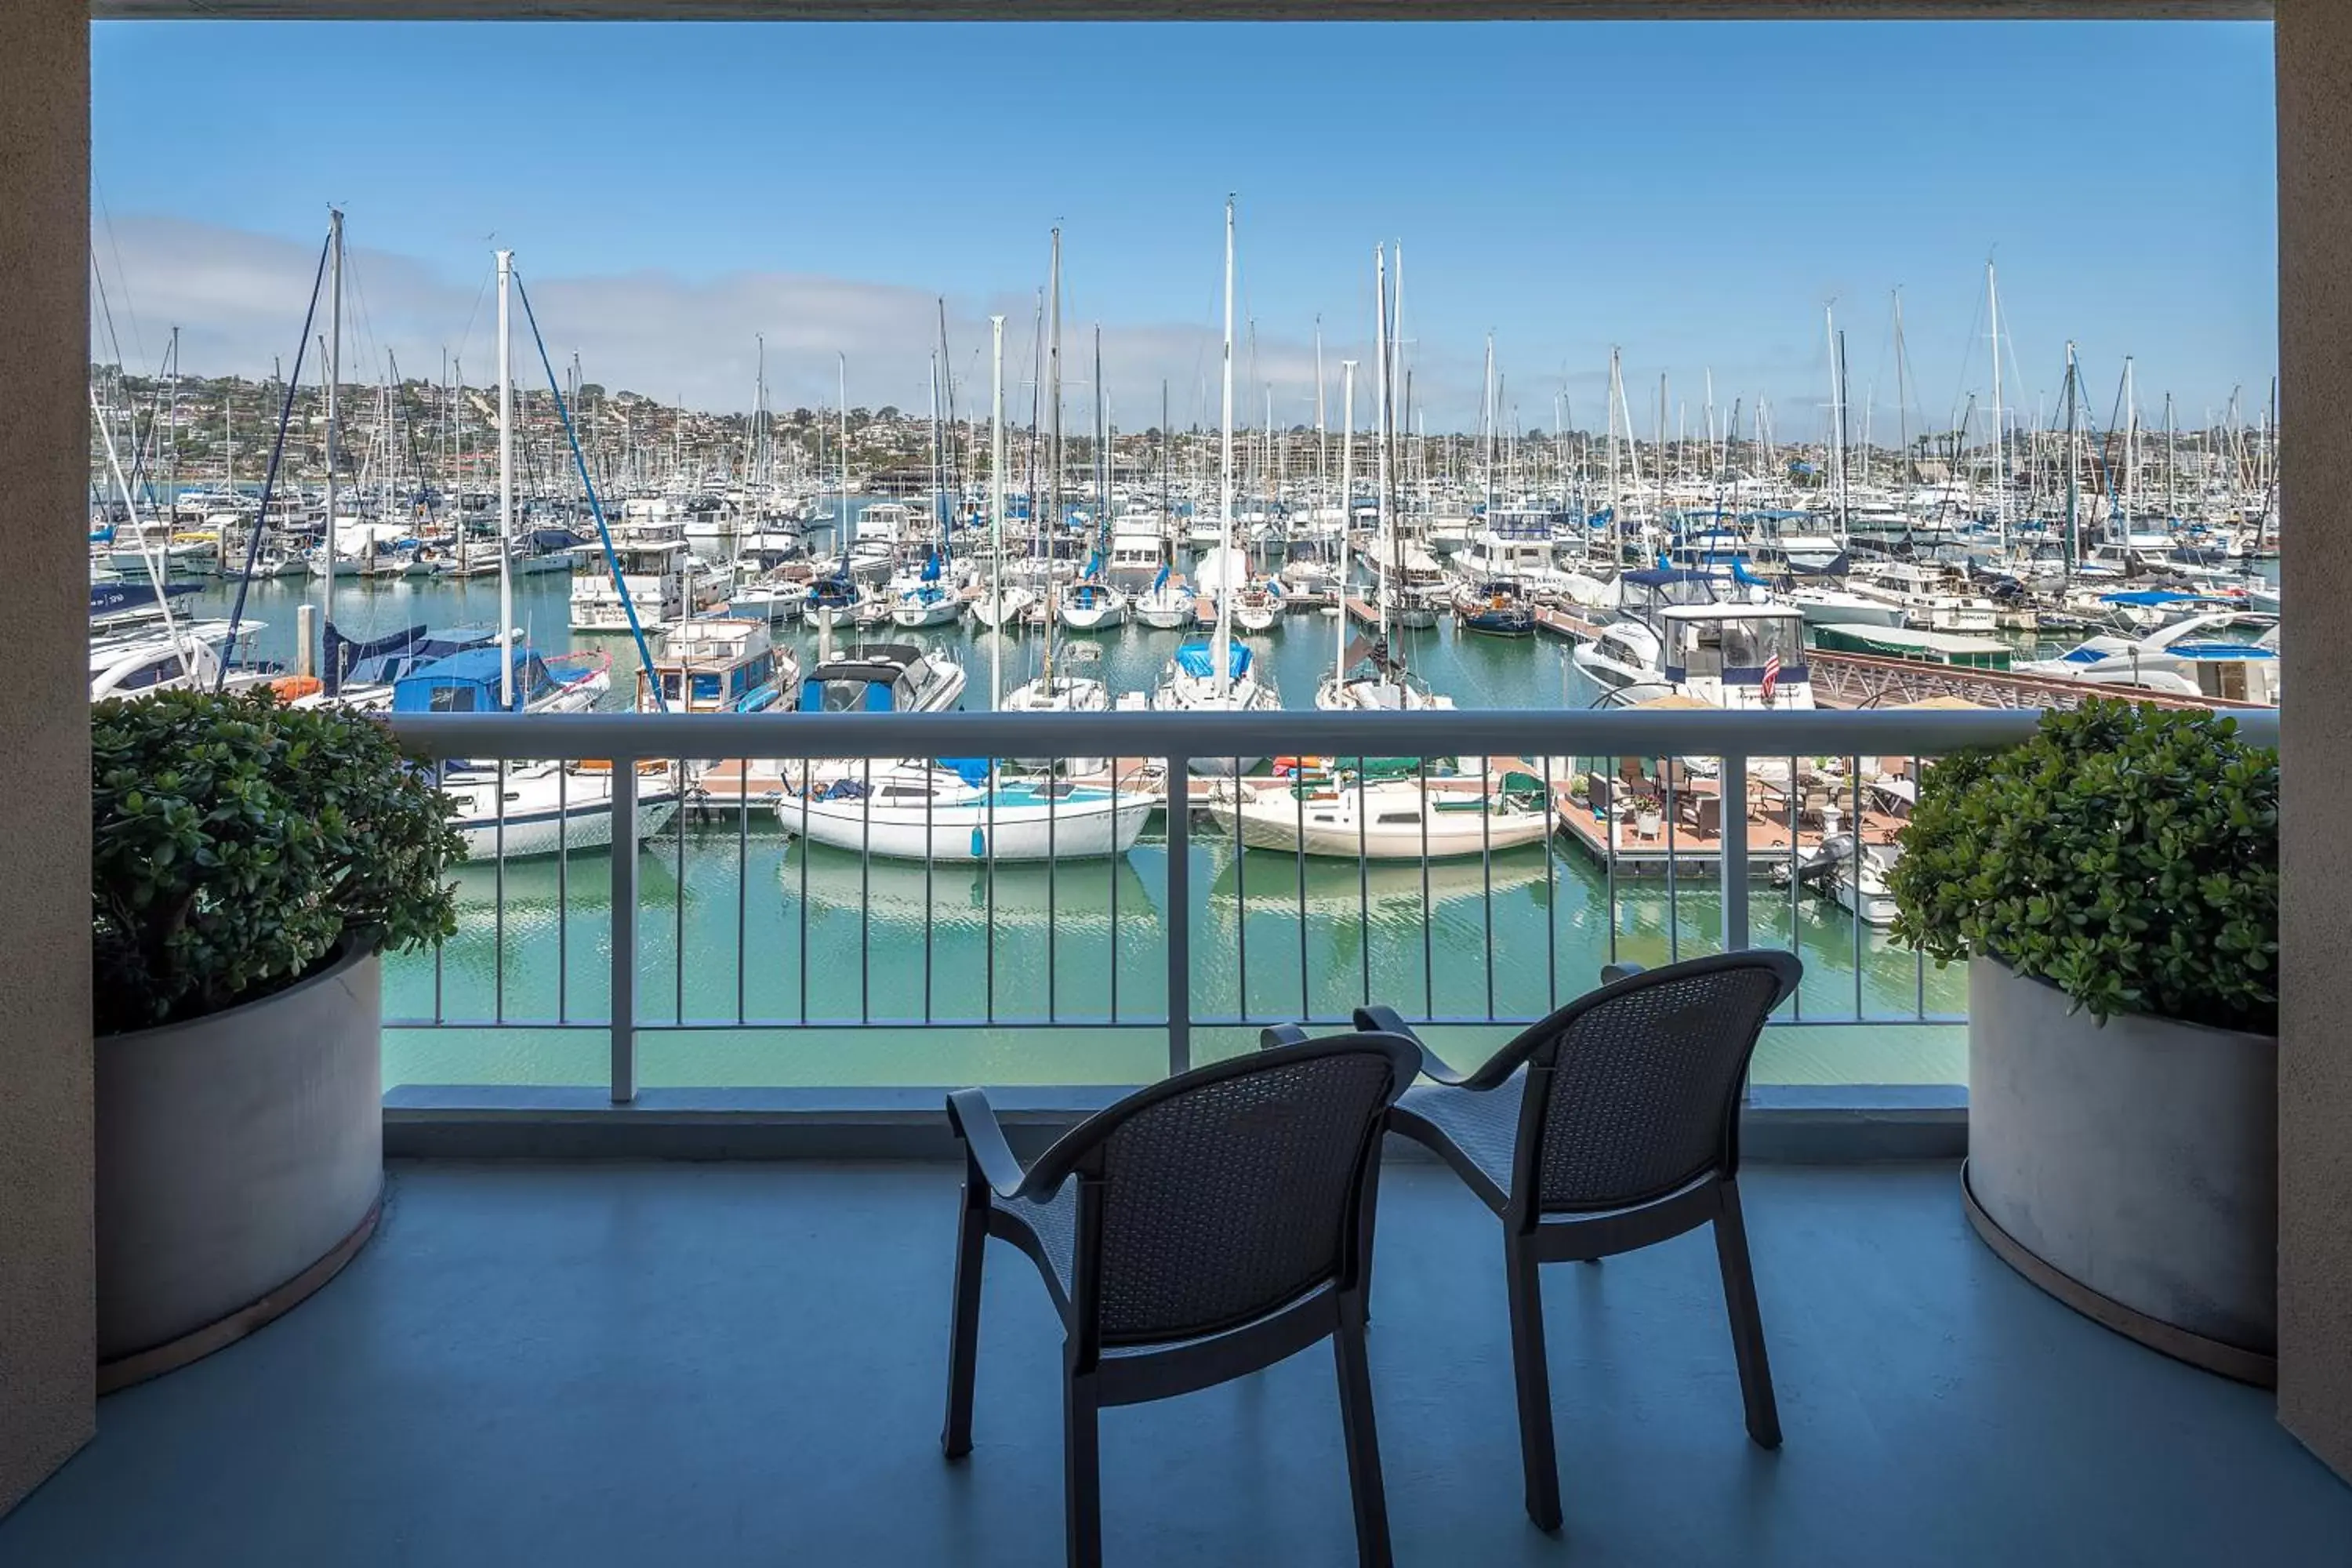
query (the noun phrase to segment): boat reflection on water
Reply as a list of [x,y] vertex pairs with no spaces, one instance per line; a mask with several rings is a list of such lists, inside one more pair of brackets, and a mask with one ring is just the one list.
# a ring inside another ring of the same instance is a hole
[[944,934],[983,932],[992,923],[999,932],[1016,931],[1043,938],[1049,922],[1057,932],[1107,933],[1114,921],[1157,932],[1160,919],[1160,897],[1127,858],[1071,862],[906,861],[866,857],[818,843],[793,842],[779,868],[778,881],[788,905],[804,897],[813,917],[860,913],[872,926],[912,932],[919,941],[927,920],[935,942]]
[[1229,839],[1218,847],[1223,860],[1210,883],[1210,918],[1231,922],[1244,896],[1251,913],[1296,914],[1302,907],[1311,919],[1352,921],[1361,912],[1371,924],[1419,924],[1424,907],[1434,912],[1462,903],[1475,907],[1488,897],[1520,899],[1532,889],[1538,907],[1561,873],[1543,845],[1497,850],[1486,861],[1475,858],[1440,862],[1356,861],[1299,855],[1296,852],[1251,848],[1234,856]]

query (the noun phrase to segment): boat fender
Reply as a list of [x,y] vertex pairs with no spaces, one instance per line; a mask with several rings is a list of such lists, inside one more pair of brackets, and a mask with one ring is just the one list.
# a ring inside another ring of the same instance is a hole
[[976,860],[984,858],[986,847],[983,829],[978,826],[973,826],[971,836],[971,855]]

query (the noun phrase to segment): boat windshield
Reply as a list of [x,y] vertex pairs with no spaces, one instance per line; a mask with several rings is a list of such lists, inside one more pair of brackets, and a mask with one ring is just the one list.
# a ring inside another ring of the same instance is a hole
[[1675,626],[1675,658],[1671,661],[1685,670],[1685,678],[1716,677],[1760,670],[1769,660],[1777,658],[1784,669],[1803,664],[1802,620],[1796,616],[1710,618],[1678,622]]

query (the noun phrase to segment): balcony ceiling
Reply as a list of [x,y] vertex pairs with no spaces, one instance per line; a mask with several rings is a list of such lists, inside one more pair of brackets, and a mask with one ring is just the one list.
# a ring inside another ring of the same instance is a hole
[[[994,1247],[983,1311],[976,1454],[951,1469],[937,1451],[957,1171],[943,1164],[396,1165],[382,1232],[342,1278],[289,1316],[205,1363],[100,1402],[98,1440],[0,1524],[0,1562],[95,1567],[172,1563],[946,1564],[1027,1568],[1060,1561],[1058,1335],[1034,1269]],[[1752,1169],[1744,1184],[1787,1445],[1774,1455],[1748,1445],[1711,1245],[1705,1234],[1545,1279],[1568,1521],[1564,1541],[1538,1535],[1521,1511],[1500,1258],[1493,1219],[1435,1165],[1391,1162],[1383,1193],[1371,1361],[1399,1563],[1427,1565],[2129,1563],[2141,1568],[2261,1560],[2268,1568],[2342,1567],[2352,1495],[2274,1423],[2270,1396],[2172,1363],[2069,1312],[2013,1275],[1967,1233],[1950,1165]],[[1331,1358],[1319,1345],[1262,1374],[1186,1398],[1105,1414],[1107,1555],[1125,1566],[1248,1562],[1299,1568],[1354,1562]]]

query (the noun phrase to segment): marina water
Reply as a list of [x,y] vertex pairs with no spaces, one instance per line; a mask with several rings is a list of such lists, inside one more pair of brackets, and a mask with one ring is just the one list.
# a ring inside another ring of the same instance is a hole
[[[786,837],[771,811],[693,810],[642,849],[638,871],[639,1081],[646,1087],[1139,1082],[1165,1073],[1167,847],[1157,824],[1125,858],[978,868],[867,859]],[[1712,881],[1613,877],[1567,838],[1464,861],[1369,865],[1237,849],[1203,821],[1191,834],[1193,1060],[1248,1047],[1255,1028],[1216,1027],[1216,1018],[1341,1017],[1365,995],[1438,1017],[1528,1019],[1590,986],[1611,959],[1655,964],[1719,945],[1719,902]],[[444,1020],[441,1026],[386,1031],[386,1084],[605,1082],[611,860],[597,850],[461,869],[459,931],[441,951],[387,961],[386,1019]],[[1793,1017],[1826,1026],[1773,1030],[1757,1061],[1759,1081],[1957,1082],[1964,1071],[1960,1030],[1927,1022],[1964,1010],[1963,975],[1925,965],[1828,899],[1758,881],[1751,898],[1752,941],[1800,950],[1808,977]],[[1447,616],[1433,630],[1391,634],[1414,670],[1464,708],[1584,708],[1597,696],[1556,640],[1465,637]],[[331,619],[349,637],[377,637],[410,626],[496,625],[497,581],[338,582]],[[542,653],[601,646],[614,657],[612,705],[629,702],[638,658],[630,638],[570,632],[567,575],[518,577],[515,621]],[[1129,625],[1098,636],[1056,635],[1059,657],[1118,691],[1150,688],[1185,635]],[[1335,652],[1333,617],[1296,613],[1251,644],[1290,709],[1307,709]],[[292,663],[299,606],[318,602],[319,583],[253,583],[246,615],[266,623],[254,652]],[[991,634],[968,620],[929,632],[866,634],[946,647],[970,673],[964,707],[987,707]],[[1034,629],[1003,637],[1006,689],[1037,674],[1046,639]],[[196,615],[226,615],[235,586],[212,582],[189,601]],[[1434,1031],[1465,1052],[1510,1034],[1508,1026]],[[809,665],[816,633],[802,625],[777,633]]]

